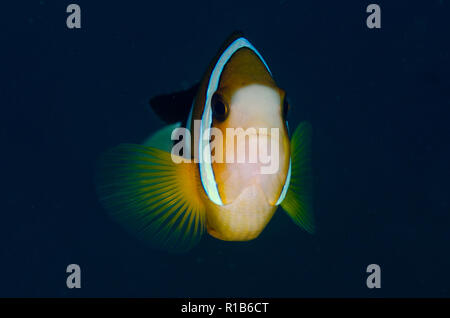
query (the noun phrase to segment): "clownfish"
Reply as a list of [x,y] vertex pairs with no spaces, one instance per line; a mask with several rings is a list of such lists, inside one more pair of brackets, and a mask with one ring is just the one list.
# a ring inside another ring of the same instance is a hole
[[[110,215],[130,232],[155,247],[172,251],[186,251],[196,245],[205,232],[218,239],[228,241],[247,241],[257,238],[280,206],[294,222],[309,233],[314,233],[315,228],[312,210],[311,125],[303,121],[290,135],[287,117],[290,106],[284,90],[278,87],[265,60],[253,45],[240,33],[235,32],[225,42],[207,69],[201,81],[189,89],[171,94],[156,96],[150,100],[150,106],[168,125],[152,135],[142,144],[122,144],[104,153],[101,157],[96,181],[98,194],[101,202]],[[258,141],[259,151],[271,142],[270,151],[265,160],[258,158],[250,162],[248,158],[251,148],[249,140]],[[177,137],[184,147],[176,154],[176,131],[181,128],[188,132]],[[267,158],[277,161],[272,171],[263,172],[263,168],[268,166]],[[243,139],[235,138],[236,128],[246,132]],[[213,160],[220,154],[227,160]],[[243,160],[233,160],[236,156]]]

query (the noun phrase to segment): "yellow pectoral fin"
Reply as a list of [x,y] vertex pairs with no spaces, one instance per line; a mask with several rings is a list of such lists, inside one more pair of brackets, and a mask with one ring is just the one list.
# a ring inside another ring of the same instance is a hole
[[315,233],[315,227],[313,213],[311,159],[311,139],[312,131],[310,123],[302,122],[295,131],[291,139],[291,162],[292,164],[290,184],[285,198],[281,204],[282,207],[295,223],[310,233]]
[[194,163],[174,163],[170,153],[155,148],[132,144],[122,144],[106,152],[101,158],[97,178],[97,190],[102,204],[109,213],[130,232],[157,248],[173,251],[186,251],[197,244],[205,230],[205,209],[202,199],[201,184],[199,184],[198,170]]

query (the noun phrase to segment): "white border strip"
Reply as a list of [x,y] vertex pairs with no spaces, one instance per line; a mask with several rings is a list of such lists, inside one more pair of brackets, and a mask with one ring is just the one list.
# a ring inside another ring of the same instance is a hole
[[[223,205],[217,186],[211,162],[211,152],[209,140],[210,138],[210,134],[208,130],[206,138],[202,135],[212,126],[212,120],[211,97],[217,89],[222,71],[228,61],[237,50],[245,47],[251,49],[260,59],[264,64],[271,76],[272,74],[267,64],[263,58],[253,45],[245,38],[241,37],[232,42],[224,52],[222,53],[211,74],[206,93],[205,104],[200,126],[199,149],[199,155],[200,173],[202,184],[209,198],[217,205]],[[204,151],[210,156],[206,162],[203,157]]]

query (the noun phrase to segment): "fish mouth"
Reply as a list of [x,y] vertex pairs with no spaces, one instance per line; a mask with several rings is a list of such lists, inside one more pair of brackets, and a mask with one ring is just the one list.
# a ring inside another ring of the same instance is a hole
[[[238,136],[226,136],[223,146],[224,151],[219,154],[223,160],[213,162],[212,167],[219,194],[224,204],[230,203],[237,199],[243,190],[248,186],[252,184],[258,184],[265,196],[265,201],[271,204],[276,203],[286,178],[289,164],[289,144],[288,140],[277,134],[276,128],[267,128],[257,124],[255,128],[247,130],[247,134]],[[245,128],[241,128],[241,133]]]
[[258,193],[259,200],[262,200],[271,205],[275,205],[278,200],[287,176],[289,160],[280,159],[282,160],[271,160],[267,163],[257,162],[259,163],[241,162],[228,163],[221,166],[216,165],[214,171],[217,181],[218,190],[224,204],[226,205],[237,200],[243,199],[244,193],[249,192],[254,196]]

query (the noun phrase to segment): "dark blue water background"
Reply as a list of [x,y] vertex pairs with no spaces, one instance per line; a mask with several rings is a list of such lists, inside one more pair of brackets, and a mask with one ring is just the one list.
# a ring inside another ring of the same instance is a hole
[[[69,31],[66,26],[66,7],[71,1],[43,1],[2,2],[0,19],[1,189],[0,248],[0,296],[140,296],[241,296],[332,297],[450,296],[449,110],[450,106],[449,1],[378,1],[382,9],[382,29],[370,30],[365,25],[367,1],[76,1],[82,8],[82,29]],[[112,222],[98,203],[93,182],[95,162],[101,152],[121,142],[140,142],[165,124],[148,107],[150,96],[189,87],[199,80],[208,64],[226,37],[236,29],[242,30],[267,60],[279,85],[287,91],[292,102],[290,125],[294,127],[303,120],[310,121],[314,129],[313,146],[315,209],[318,231],[313,237],[296,227],[280,209],[258,239],[242,243],[222,242],[207,236],[188,254],[179,256],[149,249]],[[66,288],[66,265],[78,263],[82,270],[82,289],[73,291]],[[382,289],[369,291],[366,286],[366,265],[378,263],[382,270]]]

